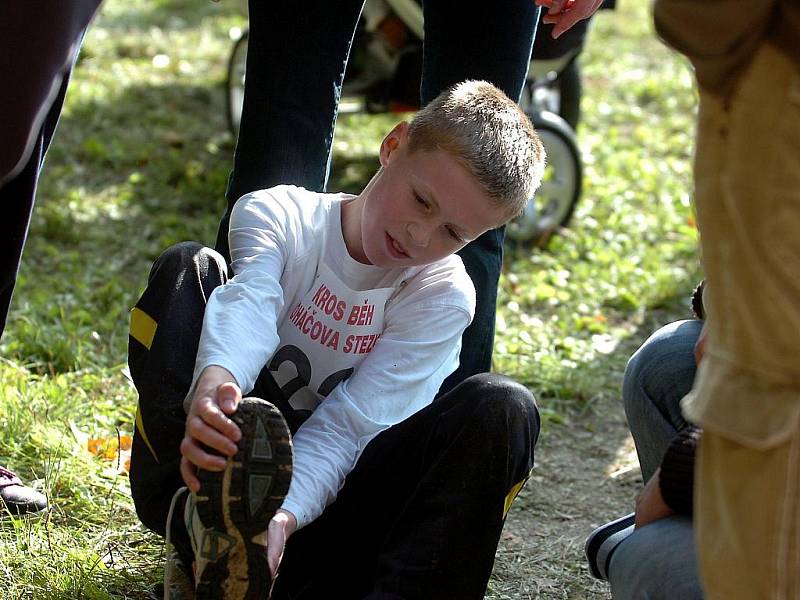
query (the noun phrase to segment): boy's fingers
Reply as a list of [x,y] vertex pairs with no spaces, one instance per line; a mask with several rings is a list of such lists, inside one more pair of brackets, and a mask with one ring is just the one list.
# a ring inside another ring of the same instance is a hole
[[183,481],[192,492],[197,493],[200,488],[200,483],[196,476],[194,467],[186,458],[182,458],[180,462],[180,471]]
[[182,441],[180,447],[181,453],[183,457],[195,466],[210,471],[220,471],[225,468],[227,461],[224,457],[210,454],[206,452],[191,438],[187,436]]
[[285,524],[272,519],[268,527],[268,539],[267,556],[272,579],[274,579],[282,559],[285,546]]
[[226,414],[232,414],[236,410],[241,399],[241,392],[238,386],[231,382],[227,382],[220,385],[217,389],[217,403]]
[[227,437],[215,429],[206,424],[199,416],[192,416],[187,421],[186,430],[189,436],[211,448],[220,452],[228,456],[233,456],[237,451],[237,446]]
[[271,544],[267,549],[267,555],[271,578],[275,579],[283,555],[282,550],[279,554],[277,550],[275,550]]
[[199,407],[195,414],[199,418],[212,428],[218,431],[234,442],[238,442],[241,437],[241,432],[238,426],[214,403],[210,401]]

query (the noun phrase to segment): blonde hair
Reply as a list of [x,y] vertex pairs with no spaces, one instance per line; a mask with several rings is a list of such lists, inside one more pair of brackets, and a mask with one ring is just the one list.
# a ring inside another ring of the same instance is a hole
[[541,182],[545,163],[545,151],[529,119],[516,104],[492,84],[484,81],[464,81],[446,90],[416,114],[409,126],[409,151],[413,153],[419,150],[429,151],[439,149],[447,152],[463,163],[498,206],[508,208],[509,218],[519,215]]

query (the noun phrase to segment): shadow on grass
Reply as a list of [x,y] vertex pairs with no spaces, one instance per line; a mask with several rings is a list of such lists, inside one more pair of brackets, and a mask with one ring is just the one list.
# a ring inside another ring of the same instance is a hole
[[[162,231],[180,223],[173,240],[182,239],[187,231],[196,233],[200,240],[211,244],[214,238],[206,223],[198,229],[189,223],[212,216],[217,220],[224,211],[227,180],[233,162],[234,140],[226,129],[222,89],[182,85],[126,87],[123,92],[102,101],[94,101],[74,106],[62,119],[43,174],[39,198],[38,234],[70,244],[91,241],[93,233],[119,241],[152,236],[151,225]],[[376,147],[374,156],[348,157],[336,152],[328,188],[333,191],[359,192],[379,166]],[[130,251],[141,251],[139,244],[124,243]]]
[[175,29],[193,29],[198,27],[205,19],[222,17],[232,15],[247,17],[246,1],[210,2],[197,2],[193,0],[149,0],[145,2],[134,2],[126,4],[124,9],[104,12],[104,8],[101,4],[100,15],[104,27],[111,29],[139,29],[144,36],[152,27]]
[[[83,366],[117,364],[124,361],[128,311],[144,287],[151,264],[164,249],[177,242],[190,239],[213,246],[226,202],[224,195],[233,159],[234,141],[226,130],[222,90],[188,85],[142,86],[131,86],[104,99],[72,105],[62,118],[44,169],[11,319],[6,338],[8,355],[42,373],[71,371]],[[329,189],[359,192],[379,163],[371,156],[348,157],[336,155]]]

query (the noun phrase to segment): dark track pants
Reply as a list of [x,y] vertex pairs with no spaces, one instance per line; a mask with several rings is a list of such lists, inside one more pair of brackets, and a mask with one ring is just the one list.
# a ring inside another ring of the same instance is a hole
[[39,0],[26,0],[22,2],[0,2],[0,204],[5,214],[0,225],[0,337],[4,329],[24,245],[27,235],[40,171],[59,118],[73,64],[86,28],[100,4],[100,0],[60,0],[56,3]]
[[[483,599],[507,507],[530,472],[541,421],[529,390],[501,375],[487,374],[471,377],[421,411],[378,435],[367,447],[335,500],[317,520],[295,533],[288,543],[273,598],[360,598]],[[130,475],[136,510],[143,523],[163,536],[171,495],[182,484],[178,469],[185,419],[182,403],[190,385],[205,304],[213,288],[227,280],[227,266],[219,254],[192,242],[171,247],[154,264],[147,288],[133,311],[129,355],[130,369],[140,396]],[[276,403],[295,430],[299,423],[270,376],[263,371],[252,394]],[[185,543],[186,532],[172,529],[180,544]]]

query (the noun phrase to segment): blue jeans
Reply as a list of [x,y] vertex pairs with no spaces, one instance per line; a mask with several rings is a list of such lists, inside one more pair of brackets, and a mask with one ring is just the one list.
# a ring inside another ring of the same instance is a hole
[[665,451],[678,432],[687,425],[681,413],[679,402],[691,389],[696,370],[694,347],[702,329],[703,322],[698,320],[685,320],[671,323],[654,332],[631,357],[626,368],[623,384],[623,398],[627,420],[635,443],[643,478],[646,483],[661,463]]
[[609,580],[611,584],[612,595],[615,600],[702,600],[703,596],[698,577],[693,530],[691,518],[684,516],[675,516],[659,520],[637,530],[619,545],[612,556],[609,568]]
[[[229,217],[233,204],[245,193],[287,182],[314,190],[324,191],[329,171],[332,141],[340,92],[353,36],[364,0],[271,2],[249,1],[250,26],[244,103],[233,168],[227,191],[228,208],[219,227],[216,249],[229,260],[227,237]],[[532,0],[468,0],[456,3],[428,0],[424,3],[425,33],[421,103],[428,103],[447,87],[466,79],[489,80],[517,101],[525,81],[539,10]],[[443,383],[443,393],[468,376],[490,370],[494,331],[497,288],[502,261],[503,229],[489,231],[459,252],[478,293],[475,318],[463,336],[460,368]]]
[[[688,320],[669,324],[656,331],[628,361],[623,384],[623,397],[627,419],[635,443],[644,481],[648,481],[658,467],[670,442],[686,424],[681,414],[679,401],[691,388],[695,373],[694,347],[702,329],[702,321]],[[657,521],[637,530],[615,549],[609,567],[609,576],[613,597],[618,600],[666,600],[678,598],[685,600],[702,599],[702,591],[698,576],[691,517],[675,516]]]

